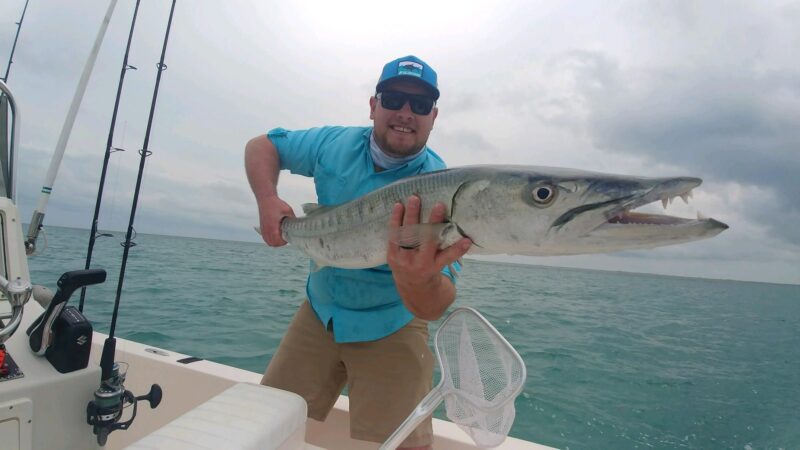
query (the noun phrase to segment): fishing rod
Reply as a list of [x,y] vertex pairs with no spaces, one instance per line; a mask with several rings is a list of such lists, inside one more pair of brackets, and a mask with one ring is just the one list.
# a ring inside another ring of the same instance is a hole
[[[95,400],[87,404],[87,422],[93,426],[93,432],[98,436],[98,444],[104,445],[110,432],[120,429],[126,429],[132,422],[136,414],[136,405],[139,400],[148,400],[152,409],[160,403],[162,396],[161,388],[155,383],[148,394],[136,397],[123,386],[125,376],[118,364],[114,362],[116,341],[114,335],[129,251],[132,246],[133,227],[146,159],[152,152],[148,149],[157,98],[162,74],[168,68],[164,62],[176,1],[172,0],[171,7],[160,59],[157,65],[157,74],[143,146],[140,152],[140,161],[125,242],[122,244],[124,249],[109,334],[104,343],[100,362],[101,370],[101,386],[95,393]],[[126,404],[132,404],[134,408],[131,418],[124,422],[119,422]]]
[[[3,195],[7,195],[12,201],[15,201],[15,183],[11,182],[14,174],[14,165],[13,158],[9,158],[13,153],[13,149],[8,147],[8,131],[7,126],[9,101],[5,91],[0,91],[0,165],[5,181],[5,185],[0,190],[4,190]],[[4,77],[2,77],[2,82],[7,83],[11,66],[13,63],[13,57],[22,25],[28,5],[29,0],[26,0],[19,22],[16,22],[17,29],[9,57]],[[14,123],[18,122],[16,116]],[[13,129],[12,131],[12,141],[13,139]]]
[[28,6],[29,0],[26,0],[19,22],[16,21],[17,29],[13,43],[6,70],[5,75],[2,79],[3,82],[7,83],[10,70],[11,66],[13,63],[13,57],[20,32],[22,23]]
[[[113,147],[113,140],[116,122],[125,75],[128,70],[136,70],[136,67],[128,64],[129,53],[140,4],[140,0],[137,0],[135,5],[125,52],[123,60],[112,116],[101,173],[98,190],[95,208],[90,231],[85,267],[87,270],[90,268],[94,245],[97,237],[99,237],[97,232],[99,216],[107,170],[110,156],[113,152],[122,150]],[[86,288],[82,288],[78,307],[81,312],[83,311]]]
[[25,242],[26,254],[33,255],[36,249],[36,240],[41,229],[46,208],[59,167],[61,162],[84,94],[103,40],[117,2],[117,0],[111,0],[82,73],[66,118],[61,130],[59,137],[44,183],[39,200],[31,218]]
[[152,152],[148,150],[150,137],[160,83],[162,74],[168,68],[164,62],[174,11],[176,0],[172,0],[172,4],[162,49],[160,61],[157,65],[157,75],[144,140],[143,147],[139,152],[140,156],[140,160],[135,188],[132,203],[128,227],[125,241],[122,245],[124,248],[111,324],[109,338],[113,338],[120,301],[121,294],[129,251],[135,244],[131,242],[134,231],[133,227],[142,181],[146,158],[150,156]]

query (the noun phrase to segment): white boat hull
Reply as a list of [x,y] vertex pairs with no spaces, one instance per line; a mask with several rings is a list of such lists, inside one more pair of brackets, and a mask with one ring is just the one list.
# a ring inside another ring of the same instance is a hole
[[[123,448],[237,383],[259,383],[262,375],[209,361],[201,360],[186,364],[178,362],[190,356],[122,339],[117,339],[117,360],[129,362],[130,366],[126,383],[126,388],[137,393],[147,392],[152,383],[158,383],[164,391],[164,399],[161,405],[154,410],[140,407],[135,423],[128,431],[113,433],[109,438],[109,449]],[[377,444],[351,439],[349,435],[349,402],[346,396],[341,395],[325,422],[307,419],[305,441],[312,446],[334,450],[376,449]],[[467,434],[451,422],[434,419],[434,450],[478,449]],[[498,449],[541,450],[551,448],[509,437]],[[99,363],[99,355],[105,335],[95,333],[93,356]]]

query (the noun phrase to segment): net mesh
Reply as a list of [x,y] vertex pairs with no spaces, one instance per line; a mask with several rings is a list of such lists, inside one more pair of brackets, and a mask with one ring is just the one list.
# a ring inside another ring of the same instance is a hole
[[442,389],[448,418],[469,434],[479,447],[495,447],[504,441],[515,418],[514,400],[521,391],[525,376],[525,368],[520,356],[497,331],[474,310],[465,308],[454,311],[436,334],[435,344],[442,371]]

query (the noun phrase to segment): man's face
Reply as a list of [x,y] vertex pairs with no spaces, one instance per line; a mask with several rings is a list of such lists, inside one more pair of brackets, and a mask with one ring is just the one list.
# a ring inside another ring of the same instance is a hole
[[[411,111],[409,102],[405,102],[400,110],[391,110],[383,107],[380,100],[374,96],[370,98],[370,117],[373,121],[375,138],[381,149],[392,156],[401,157],[415,154],[425,146],[438,112],[435,106],[429,114],[425,115],[416,114]],[[430,96],[430,92],[422,86],[412,82],[399,80],[386,86],[384,91],[391,91]]]

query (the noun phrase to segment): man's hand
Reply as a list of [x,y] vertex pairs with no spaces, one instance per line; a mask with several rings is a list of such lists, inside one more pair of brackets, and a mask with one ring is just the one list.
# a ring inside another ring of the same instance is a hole
[[290,206],[277,196],[277,185],[280,168],[280,160],[277,150],[274,145],[266,135],[260,135],[251,139],[245,147],[245,168],[248,180],[255,196],[259,211],[260,232],[264,241],[271,246],[281,246],[287,243],[282,237],[280,229],[281,221],[286,217],[294,218],[295,214]]
[[263,240],[270,246],[277,247],[285,245],[287,242],[283,239],[280,228],[281,222],[286,217],[294,218],[295,215],[291,207],[277,196],[271,196],[259,202],[259,215],[261,235]]
[[[439,243],[434,241],[424,242],[416,249],[403,249],[396,243],[390,243],[387,252],[387,261],[392,271],[398,291],[406,306],[415,316],[428,320],[437,320],[455,299],[455,287],[441,272],[444,266],[454,263],[468,251],[471,245],[471,239],[463,238],[448,248],[438,249]],[[389,227],[419,224],[421,203],[417,196],[412,196],[407,200],[405,208],[400,202],[393,206]],[[432,209],[428,223],[440,223],[444,221],[446,210],[445,204],[437,203]]]

